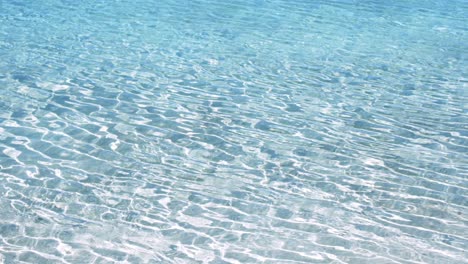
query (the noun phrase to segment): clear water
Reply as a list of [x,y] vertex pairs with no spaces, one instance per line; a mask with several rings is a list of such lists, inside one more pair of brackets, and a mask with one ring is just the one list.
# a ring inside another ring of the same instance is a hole
[[463,263],[467,260],[468,234],[468,33],[468,3],[462,0],[402,1],[290,1],[282,0],[186,1],[168,0],[76,1],[62,0],[26,1],[0,0],[0,263]]

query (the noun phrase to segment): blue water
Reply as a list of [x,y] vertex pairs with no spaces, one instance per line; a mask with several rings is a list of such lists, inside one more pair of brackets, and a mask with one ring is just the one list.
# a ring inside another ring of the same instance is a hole
[[468,255],[468,2],[461,0],[381,1],[252,0],[216,1],[147,0],[83,1],[56,0],[28,1],[0,0],[0,263],[467,263]]

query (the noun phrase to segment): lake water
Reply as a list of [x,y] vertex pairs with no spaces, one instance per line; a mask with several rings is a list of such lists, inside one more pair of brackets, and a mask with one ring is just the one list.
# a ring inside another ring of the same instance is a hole
[[141,0],[84,1],[56,0],[32,1],[0,0],[0,263],[418,263],[466,263],[468,242],[468,3],[463,0],[380,1],[256,0],[211,1]]

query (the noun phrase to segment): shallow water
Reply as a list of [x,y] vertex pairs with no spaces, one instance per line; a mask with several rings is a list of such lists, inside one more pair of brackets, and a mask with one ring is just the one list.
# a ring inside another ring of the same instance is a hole
[[0,263],[274,263],[462,263],[467,259],[468,231],[468,98],[467,45],[468,5],[466,1],[287,1],[283,0],[187,1],[166,0],[112,1],[25,1],[0,0]]

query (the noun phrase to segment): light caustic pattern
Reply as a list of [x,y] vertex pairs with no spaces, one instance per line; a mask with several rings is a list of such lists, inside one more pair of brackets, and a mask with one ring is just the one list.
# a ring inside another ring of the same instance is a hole
[[9,263],[463,263],[467,258],[468,187],[467,2],[462,0],[404,1],[287,1],[283,0],[185,1],[168,0],[104,1],[26,1],[0,0],[0,262]]

